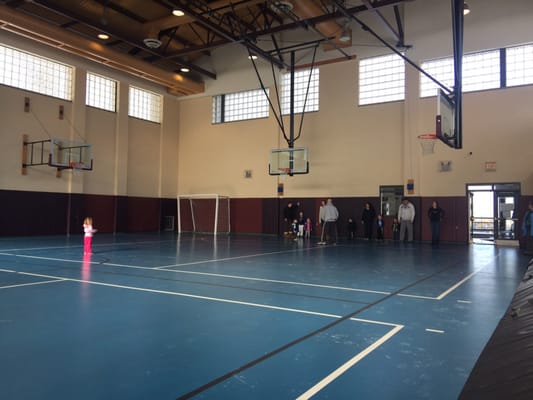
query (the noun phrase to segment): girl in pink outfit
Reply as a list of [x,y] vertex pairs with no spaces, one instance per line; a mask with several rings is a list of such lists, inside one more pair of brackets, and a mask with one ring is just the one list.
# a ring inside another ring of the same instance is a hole
[[84,231],[84,253],[85,255],[90,254],[92,254],[92,240],[93,234],[98,231],[97,230],[93,228],[92,224],[93,222],[91,217],[86,217],[84,221],[83,227]]
[[305,238],[310,238],[311,236],[312,226],[312,222],[310,218],[307,218],[305,224],[304,228],[305,232]]

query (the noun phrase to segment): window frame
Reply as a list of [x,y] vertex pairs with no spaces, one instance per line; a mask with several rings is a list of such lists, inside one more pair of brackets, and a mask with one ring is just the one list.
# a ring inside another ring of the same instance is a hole
[[131,117],[159,124],[162,122],[162,108],[163,96],[154,92],[132,85],[129,86],[128,111],[128,116]]
[[216,95],[212,97],[212,124],[218,124],[235,122],[258,119],[269,117],[270,105],[268,97],[269,90],[267,87],[264,92],[262,88]]
[[[401,101],[405,100],[406,89],[405,68],[405,60],[399,55],[395,53],[381,55],[367,58],[359,60],[358,97],[358,105],[363,106]],[[379,95],[375,95],[376,92],[382,93]]]
[[73,96],[74,67],[67,64],[8,46],[0,43],[0,84],[48,96],[72,102]]
[[[294,114],[298,114],[319,111],[320,89],[320,72],[318,67],[295,70],[294,73]],[[280,98],[282,115],[290,115],[290,82],[291,72],[282,73],[281,80],[281,94]],[[304,108],[305,101],[305,110]]]
[[[116,112],[117,106],[117,97],[118,81],[103,76],[99,74],[87,71],[86,78],[86,105],[92,107],[112,112]],[[103,102],[98,100],[104,98]]]

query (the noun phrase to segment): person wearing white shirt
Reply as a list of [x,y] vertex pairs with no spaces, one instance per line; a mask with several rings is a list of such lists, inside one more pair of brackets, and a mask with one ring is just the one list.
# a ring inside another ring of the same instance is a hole
[[332,199],[328,199],[323,209],[324,227],[325,237],[325,242],[321,240],[320,244],[328,244],[326,243],[336,244],[337,240],[337,220],[339,216],[338,210],[333,204]]
[[404,241],[406,232],[407,232],[407,241],[412,243],[413,239],[413,224],[415,216],[415,208],[413,204],[409,200],[404,198],[399,208],[398,215],[398,219],[400,223],[400,241]]

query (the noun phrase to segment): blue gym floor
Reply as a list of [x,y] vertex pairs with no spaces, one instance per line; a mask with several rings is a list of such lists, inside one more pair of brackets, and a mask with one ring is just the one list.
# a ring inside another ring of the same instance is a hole
[[228,400],[283,399],[456,400],[482,350],[508,306],[526,269],[528,259],[516,249],[481,245],[442,245],[383,243],[359,241],[340,243],[336,246],[316,246],[316,240],[289,240],[277,237],[176,235],[171,233],[115,235],[97,234],[93,240],[93,256],[83,256],[82,236],[60,237],[0,238],[0,398],[5,399],[81,400],[86,399],[205,399]]

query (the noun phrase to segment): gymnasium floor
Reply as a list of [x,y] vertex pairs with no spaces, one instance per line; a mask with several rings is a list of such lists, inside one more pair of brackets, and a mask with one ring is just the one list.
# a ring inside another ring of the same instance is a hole
[[171,233],[115,235],[96,234],[93,245],[94,254],[84,259],[81,236],[63,237],[0,238],[0,397],[7,400],[16,399],[218,399],[319,399],[456,400],[478,356],[503,315],[529,262],[517,249],[478,245],[442,245],[353,242],[342,242],[336,246],[317,246],[315,241],[293,241],[275,237],[175,235]]

